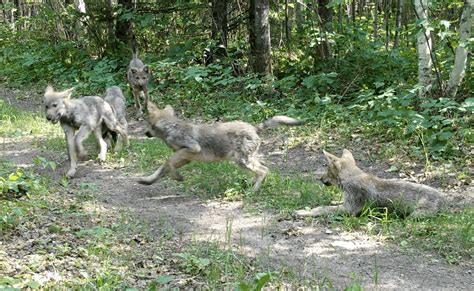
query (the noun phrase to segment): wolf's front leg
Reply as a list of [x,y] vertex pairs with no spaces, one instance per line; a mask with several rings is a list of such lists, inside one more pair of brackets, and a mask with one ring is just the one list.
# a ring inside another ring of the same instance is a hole
[[148,91],[147,86],[144,86],[143,91],[145,98],[144,104],[145,112],[148,113],[148,99],[149,101],[148,95]]
[[296,210],[294,214],[299,217],[317,217],[337,212],[341,212],[345,210],[343,206],[344,205],[339,205],[335,206],[321,206],[308,210]]
[[75,176],[77,165],[77,157],[75,145],[74,133],[74,129],[68,126],[64,125],[63,124],[63,128],[65,135],[67,146],[68,157],[69,159],[70,164],[70,168],[66,174],[67,178],[72,178]]
[[132,94],[134,98],[135,107],[137,110],[137,112],[140,116],[143,115],[142,108],[140,102],[140,89],[135,87],[132,87]]
[[90,133],[92,130],[90,126],[83,124],[85,125],[81,125],[79,129],[75,135],[74,140],[78,155],[78,157],[82,159],[86,157],[87,153],[84,148],[83,143],[88,137]]
[[100,152],[98,157],[100,162],[104,162],[106,158],[107,147],[107,143],[105,141],[102,136],[102,131],[101,127],[97,127],[94,131],[96,137],[99,143],[100,148]]

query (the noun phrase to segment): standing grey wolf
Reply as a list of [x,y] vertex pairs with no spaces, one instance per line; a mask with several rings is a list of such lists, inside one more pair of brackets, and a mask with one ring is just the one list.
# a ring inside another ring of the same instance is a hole
[[149,185],[168,174],[174,179],[180,181],[184,179],[176,170],[192,161],[210,162],[214,161],[231,160],[241,167],[256,173],[253,183],[253,190],[257,191],[268,172],[268,168],[262,165],[256,156],[260,144],[259,131],[281,125],[293,126],[303,124],[303,122],[286,116],[275,116],[256,126],[240,121],[210,124],[194,124],[183,121],[177,118],[172,107],[168,105],[162,110],[158,109],[155,104],[149,102],[148,106],[149,112],[148,120],[149,128],[145,135],[149,137],[160,137],[170,148],[174,149],[174,154],[150,176],[139,178],[138,183]]
[[349,150],[344,149],[342,157],[339,158],[323,150],[323,152],[328,162],[327,172],[322,176],[321,181],[327,185],[336,185],[342,187],[343,193],[343,205],[333,206],[323,206],[315,208],[309,211],[303,210],[296,211],[296,215],[301,216],[318,216],[337,211],[345,211],[354,216],[359,215],[367,202],[377,207],[385,207],[390,210],[395,211],[405,216],[410,215],[414,217],[418,217],[435,213],[441,208],[444,203],[443,194],[436,190],[428,186],[411,182],[395,179],[382,179],[365,172],[358,168],[352,154]]
[[138,58],[137,54],[134,49],[133,57],[129,64],[126,76],[127,81],[132,89],[132,94],[134,98],[134,103],[139,115],[143,114],[141,105],[140,100],[140,92],[143,92],[145,99],[145,105],[148,104],[148,91],[147,86],[150,76],[150,72],[148,66],[143,63],[143,61]]
[[102,136],[102,126],[105,125],[109,130],[119,134],[126,146],[128,143],[128,137],[126,131],[117,120],[116,116],[111,106],[100,97],[96,96],[88,96],[77,99],[70,99],[74,87],[61,92],[55,92],[51,86],[47,86],[44,95],[44,103],[46,115],[46,119],[54,124],[59,121],[65,133],[67,147],[70,163],[70,168],[67,173],[67,177],[71,178],[75,176],[77,165],[77,158],[84,158],[87,154],[83,146],[83,142],[89,135],[93,131],[100,145],[100,152],[98,157],[100,161],[105,161],[107,148],[107,145]]
[[[127,133],[128,123],[126,119],[126,111],[125,98],[119,86],[113,86],[106,89],[106,95],[104,99],[113,109],[118,122]],[[114,151],[119,152],[124,141],[120,142],[122,143],[117,142],[118,136],[116,132],[108,130],[106,126],[103,124],[104,134],[107,138],[115,143],[115,147]]]

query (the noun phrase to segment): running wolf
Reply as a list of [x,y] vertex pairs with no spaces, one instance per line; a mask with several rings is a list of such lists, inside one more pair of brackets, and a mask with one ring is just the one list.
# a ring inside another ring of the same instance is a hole
[[322,176],[321,181],[327,185],[336,185],[342,187],[343,193],[343,205],[318,207],[309,211],[303,210],[297,211],[296,214],[300,216],[318,216],[336,211],[345,211],[354,216],[360,214],[365,204],[368,203],[378,207],[385,207],[404,216],[409,215],[414,217],[418,217],[435,213],[443,206],[444,202],[443,194],[436,190],[428,186],[398,179],[382,179],[365,172],[358,168],[352,154],[349,150],[344,149],[341,159],[323,150],[323,152],[328,162],[327,172]]
[[[106,89],[106,95],[104,99],[113,109],[118,122],[125,131],[126,133],[128,128],[128,123],[126,119],[126,111],[125,98],[119,86],[113,86]],[[112,141],[115,145],[114,151],[116,152],[120,151],[122,146],[123,142],[117,142],[117,133],[113,131],[108,130],[104,124],[103,126],[104,132],[103,136],[107,137],[107,139]]]
[[148,102],[149,113],[148,118],[149,128],[145,135],[149,137],[157,137],[162,139],[168,146],[174,150],[174,154],[150,176],[140,178],[139,183],[147,185],[152,184],[168,173],[173,179],[180,181],[184,179],[176,170],[192,161],[210,162],[214,161],[231,160],[241,167],[256,173],[253,183],[253,190],[257,191],[268,173],[268,168],[262,165],[257,158],[257,154],[260,144],[259,132],[265,129],[276,127],[280,125],[294,126],[303,124],[303,122],[286,116],[275,116],[256,126],[240,121],[210,124],[195,124],[182,121],[175,116],[173,108],[169,105],[160,111],[154,103]]
[[44,106],[47,120],[55,124],[59,122],[65,133],[68,153],[70,164],[70,168],[67,173],[67,178],[73,178],[76,172],[77,164],[77,158],[84,158],[87,154],[83,146],[83,142],[93,131],[100,145],[99,161],[105,161],[106,156],[107,145],[102,136],[102,125],[106,126],[108,130],[118,133],[126,146],[128,143],[128,137],[126,131],[119,123],[111,106],[100,97],[96,96],[88,96],[77,99],[70,99],[74,87],[61,92],[55,92],[51,86],[47,86],[44,95]]
[[132,59],[129,64],[126,76],[127,81],[132,89],[132,94],[134,98],[135,106],[137,110],[139,115],[143,114],[141,105],[140,100],[140,92],[143,92],[145,99],[145,105],[148,104],[148,92],[147,85],[149,81],[150,76],[150,72],[148,66],[144,64],[142,60],[139,59],[135,51],[132,55]]

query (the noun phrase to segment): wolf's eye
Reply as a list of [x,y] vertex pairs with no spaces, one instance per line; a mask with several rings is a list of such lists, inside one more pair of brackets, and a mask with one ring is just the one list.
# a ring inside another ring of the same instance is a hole
[[48,109],[48,105],[45,105],[45,109]]
[[51,106],[55,108],[56,106],[57,108],[57,104],[55,103]]
[[139,80],[140,79],[137,75],[136,79]]

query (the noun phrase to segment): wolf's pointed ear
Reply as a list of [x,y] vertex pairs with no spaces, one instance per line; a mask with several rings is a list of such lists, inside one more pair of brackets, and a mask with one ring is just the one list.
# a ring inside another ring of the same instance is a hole
[[166,112],[174,116],[174,110],[172,106],[170,105],[166,105],[166,107],[164,109]]
[[354,163],[355,163],[355,160],[352,154],[349,150],[345,149],[343,149],[343,153],[341,158],[346,159],[344,160],[350,161]]
[[45,90],[45,95],[48,94],[50,94],[54,92],[54,90],[52,86],[50,85],[48,85]]
[[332,154],[323,150],[323,153],[328,161],[332,163],[340,160],[341,159]]
[[146,105],[149,112],[152,113],[157,112],[155,111],[159,110],[157,106],[152,102],[148,100],[147,104]]
[[69,99],[71,96],[74,90],[74,87],[71,88],[66,90],[62,92],[63,98]]
[[323,153],[328,161],[329,165],[334,165],[339,171],[341,168],[341,159],[334,155],[330,153],[323,150]]

